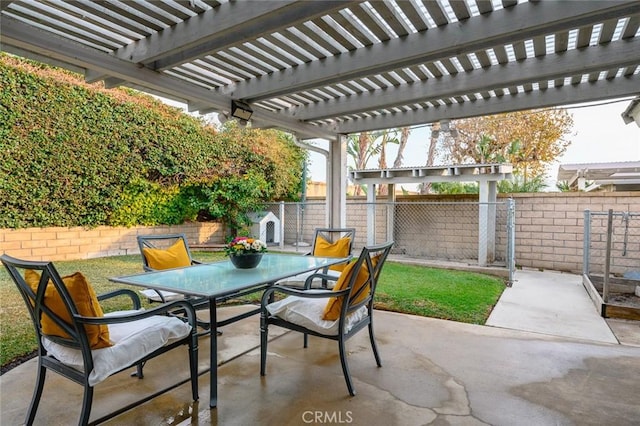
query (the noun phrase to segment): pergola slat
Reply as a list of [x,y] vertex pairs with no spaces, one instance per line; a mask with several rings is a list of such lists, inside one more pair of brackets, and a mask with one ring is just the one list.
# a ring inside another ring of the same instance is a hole
[[607,43],[611,42],[618,22],[617,18],[616,20],[609,20],[603,23],[602,30],[601,30],[598,42],[601,43]]
[[589,26],[587,26],[579,28],[579,31],[577,40],[576,44],[576,48],[580,49],[589,45],[591,40],[592,32],[593,27]]
[[399,14],[389,3],[383,2],[372,2],[372,6],[378,13],[386,25],[388,25],[394,32],[397,36],[401,37],[407,35],[409,32],[408,25],[402,22]]
[[370,10],[374,8],[369,4],[362,4],[361,7],[353,9],[354,13],[359,20],[363,23],[366,28],[370,31],[381,41],[389,40],[391,37],[387,31],[383,26],[384,24],[378,20],[378,19]]
[[420,13],[416,9],[411,1],[400,1],[396,3],[402,11],[413,26],[417,31],[422,31],[427,29],[428,27],[425,22],[422,18]]
[[[87,81],[103,80],[109,87],[120,85],[146,89],[155,94],[164,93],[171,99],[185,99],[193,110],[228,110],[232,98],[252,103],[256,126],[291,128],[303,139],[321,134],[336,137],[336,131],[365,129],[412,120],[430,120],[440,116],[433,111],[448,109],[472,115],[486,105],[506,111],[520,109],[522,105],[547,105],[559,90],[566,95],[561,101],[569,104],[594,92],[594,97],[617,94],[637,78],[640,61],[637,44],[640,21],[640,2],[629,0],[579,2],[467,0],[312,1],[298,0],[231,1],[173,0],[125,2],[118,0],[19,0],[1,3],[2,49],[84,73]],[[640,89],[628,90],[628,95],[638,94]]]
[[485,51],[477,51],[479,52],[475,52],[475,55],[478,60],[482,68],[487,68],[491,66],[491,62],[488,55]]
[[493,4],[491,0],[476,0],[476,4],[480,13],[481,14],[485,14],[490,12],[493,11]]
[[457,0],[453,0],[449,2],[449,3],[456,17],[460,21],[462,21],[470,18],[471,15],[464,1]]
[[434,21],[436,26],[440,26],[448,24],[448,20],[445,13],[443,12],[438,3],[433,1],[427,0],[422,0],[423,4],[432,20]]
[[637,33],[640,26],[640,15],[634,15],[630,16],[626,26],[622,34],[621,38],[626,39],[634,37]]
[[565,52],[568,48],[568,40],[569,38],[568,31],[562,31],[562,32],[555,34],[555,52],[559,53],[561,52]]
[[339,54],[340,50],[336,47],[335,43],[331,43],[323,34],[319,34],[318,31],[313,31],[310,27],[306,25],[301,26],[297,27],[300,32],[308,37],[328,52],[333,55]]

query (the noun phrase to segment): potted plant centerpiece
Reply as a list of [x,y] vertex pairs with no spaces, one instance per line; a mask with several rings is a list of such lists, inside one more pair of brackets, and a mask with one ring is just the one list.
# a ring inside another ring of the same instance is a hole
[[262,256],[267,250],[267,246],[262,240],[240,236],[236,237],[227,244],[224,249],[226,253],[235,267],[241,269],[246,269],[255,268],[260,263]]

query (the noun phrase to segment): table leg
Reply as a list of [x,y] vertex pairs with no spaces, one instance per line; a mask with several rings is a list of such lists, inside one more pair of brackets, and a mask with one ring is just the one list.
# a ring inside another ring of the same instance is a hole
[[214,296],[209,299],[210,321],[210,394],[210,408],[215,408],[217,405],[217,323],[216,300]]

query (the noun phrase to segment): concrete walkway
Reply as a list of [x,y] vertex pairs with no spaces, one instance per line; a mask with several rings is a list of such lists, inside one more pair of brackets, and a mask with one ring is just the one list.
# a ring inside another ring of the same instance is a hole
[[545,334],[549,335],[617,344],[618,341],[604,319],[598,315],[595,307],[584,288],[579,275],[551,272],[544,272],[528,270],[521,270],[516,272],[516,282],[504,291],[498,303],[492,312],[486,324],[490,326]]
[[[384,367],[376,367],[365,330],[348,342],[349,364],[358,394],[352,398],[347,394],[335,343],[310,337],[309,349],[302,349],[302,337],[297,333],[273,334],[270,344],[266,377],[259,376],[258,320],[256,316],[228,326],[220,338],[219,407],[211,411],[207,406],[209,374],[200,376],[200,403],[192,403],[188,385],[181,386],[105,423],[115,425],[254,425],[346,424],[363,425],[596,425],[638,425],[640,420],[640,346],[619,342],[596,311],[573,275],[519,270],[513,288],[507,289],[491,316],[489,327],[386,312],[375,312],[375,329]],[[123,372],[97,386],[92,419],[98,419],[120,406],[187,377],[186,354],[174,351],[146,365],[144,380],[133,379]],[[81,397],[81,388],[51,373],[46,384],[36,424],[65,425],[77,422]],[[31,397],[36,363],[32,360],[1,376],[1,425],[21,424]],[[201,370],[207,369],[209,341],[202,339],[200,347]],[[245,307],[221,308],[221,317],[229,310],[241,310]],[[640,324],[632,324],[640,334]]]
[[516,274],[516,280],[512,287],[506,288],[485,325],[496,327],[544,334],[553,336],[607,343],[640,346],[640,322],[615,319],[605,319],[601,317],[585,289],[580,275],[550,271],[520,270]]

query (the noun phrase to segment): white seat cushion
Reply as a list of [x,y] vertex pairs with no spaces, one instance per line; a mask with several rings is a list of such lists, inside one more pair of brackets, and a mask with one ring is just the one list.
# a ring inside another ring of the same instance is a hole
[[[307,278],[311,275],[315,273],[324,273],[322,270],[317,272],[313,271],[297,275],[283,279],[277,282],[278,285],[293,286],[299,287],[303,287]],[[325,274],[337,278],[340,276],[341,271],[329,270]],[[313,280],[312,288],[322,288],[321,279],[318,278]],[[332,289],[336,281],[327,280],[327,288]]]
[[177,300],[182,300],[186,297],[184,294],[167,291],[159,290],[147,289],[139,290],[141,294],[142,294],[150,300],[156,302],[163,302],[158,293],[158,292],[162,294],[166,302]]
[[[90,385],[94,386],[121,369],[136,362],[152,352],[171,342],[184,338],[191,332],[191,326],[177,318],[158,315],[136,321],[118,324],[109,324],[109,333],[113,346],[106,348],[91,350],[95,369],[90,373],[88,381]],[[43,345],[50,355],[67,365],[82,371],[83,367],[83,361],[81,351],[58,344],[46,338],[43,338]],[[137,311],[120,311],[107,314],[104,316],[115,316],[125,314],[130,314]]]
[[[313,299],[296,296],[289,296],[282,300],[270,304],[266,307],[270,314],[278,317],[288,322],[291,322],[322,334],[331,335],[338,335],[339,320],[329,321],[322,319],[324,309],[327,304],[328,299],[324,298]],[[345,333],[351,330],[354,325],[367,316],[367,307],[363,306],[348,316],[345,326]]]

